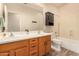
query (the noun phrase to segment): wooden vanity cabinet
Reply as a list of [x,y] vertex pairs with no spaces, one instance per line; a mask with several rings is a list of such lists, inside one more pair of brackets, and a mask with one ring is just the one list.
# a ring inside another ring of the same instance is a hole
[[51,50],[51,37],[49,36],[42,36],[44,37],[40,37],[39,40],[39,54],[40,56],[49,54]]
[[39,56],[48,55],[46,54],[50,53],[51,49],[51,38],[49,34],[48,36],[44,36],[36,38],[28,39],[23,40],[9,43],[4,44],[0,44],[0,56]]

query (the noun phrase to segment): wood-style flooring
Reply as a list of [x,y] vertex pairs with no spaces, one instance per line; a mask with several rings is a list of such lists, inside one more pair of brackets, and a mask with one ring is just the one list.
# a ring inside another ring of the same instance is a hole
[[79,56],[79,54],[69,50],[64,48],[63,49],[62,47],[60,52],[56,52],[56,51],[52,49],[50,54],[47,56]]

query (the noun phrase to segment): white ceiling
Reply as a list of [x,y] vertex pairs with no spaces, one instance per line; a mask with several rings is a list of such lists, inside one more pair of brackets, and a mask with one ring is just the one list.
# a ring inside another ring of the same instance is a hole
[[53,7],[60,8],[67,4],[68,3],[43,3],[42,6],[46,6]]
[[[27,5],[32,5],[36,7],[36,8],[39,7],[47,7],[47,6],[59,8],[64,6],[65,5],[69,3],[14,3],[14,4]],[[9,4],[8,2],[7,4]],[[10,4],[11,4],[11,3],[10,2]]]
[[38,10],[42,11],[44,7],[50,8],[53,7],[60,9],[62,7],[63,7],[69,3],[26,3],[28,4],[24,4],[37,10]]
[[43,11],[43,7],[49,7],[52,8],[50,7],[60,8],[67,4],[68,3],[13,3],[15,4],[9,3],[11,4],[7,3],[8,5],[12,5],[10,4],[15,5],[23,6],[27,7],[27,6],[38,11]]
[[41,8],[46,7],[50,7],[51,8],[52,7],[59,8],[63,7],[69,3],[32,3],[32,5],[37,5],[39,7],[43,7]]

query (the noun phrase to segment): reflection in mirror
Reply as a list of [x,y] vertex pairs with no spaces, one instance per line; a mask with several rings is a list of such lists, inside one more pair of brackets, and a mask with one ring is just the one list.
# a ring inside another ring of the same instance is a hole
[[[14,32],[25,31],[25,29],[29,30],[30,31],[34,31],[43,30],[43,25],[44,27],[43,22],[44,24],[43,15],[43,11],[41,7],[36,7],[38,8],[37,9],[33,6],[36,6],[32,4],[27,3],[29,4],[14,3],[12,3],[8,4],[10,3],[6,4],[7,8],[7,14],[8,12],[7,16],[8,14],[7,18],[8,17],[7,23],[8,21],[7,30],[9,32]],[[38,9],[39,8],[39,11]]]
[[0,3],[0,32],[4,32],[5,30],[5,23],[4,20],[5,22],[5,17],[4,8],[4,4],[2,3]]
[[13,13],[8,13],[8,31],[11,32],[15,32],[20,31],[20,25],[19,18],[17,18],[17,14]]
[[1,15],[0,20],[0,32],[4,32],[5,28],[4,21],[4,19]]

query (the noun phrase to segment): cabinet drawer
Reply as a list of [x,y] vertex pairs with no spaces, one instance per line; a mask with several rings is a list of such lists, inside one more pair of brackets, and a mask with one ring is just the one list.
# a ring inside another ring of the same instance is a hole
[[38,50],[38,46],[35,42],[34,44],[30,44],[30,51],[37,50]]
[[34,43],[30,44],[30,47],[34,47],[38,46],[38,43]]
[[30,54],[30,56],[38,56],[38,52],[36,51],[32,51]]
[[30,44],[37,43],[38,41],[38,39],[36,37],[35,39],[32,39],[30,40]]
[[34,51],[35,49],[37,52],[38,48],[36,47],[32,48],[30,48],[30,52]]

